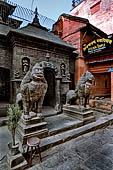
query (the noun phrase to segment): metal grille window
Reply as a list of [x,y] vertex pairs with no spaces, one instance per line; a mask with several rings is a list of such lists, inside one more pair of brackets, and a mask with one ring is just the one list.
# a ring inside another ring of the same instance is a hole
[[[35,16],[34,11],[31,10],[23,7],[12,2],[8,0],[7,1],[7,3],[16,7],[14,11],[9,17],[12,18],[17,19],[23,21],[22,25],[20,26],[24,26],[27,25],[27,24],[32,22],[34,17]],[[43,14],[38,14],[39,21],[41,25],[49,29],[50,30],[51,30],[53,25],[55,22],[55,21],[47,17],[42,15]],[[0,10],[0,14],[2,12],[3,15],[5,9],[3,8]]]

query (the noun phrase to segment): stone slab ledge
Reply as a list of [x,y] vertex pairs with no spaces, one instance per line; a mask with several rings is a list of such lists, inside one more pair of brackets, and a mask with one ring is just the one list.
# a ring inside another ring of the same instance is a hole
[[57,145],[68,141],[74,138],[76,138],[87,133],[88,133],[92,131],[94,131],[98,129],[105,128],[109,125],[113,124],[113,113],[112,115],[108,115],[105,117],[103,117],[99,119],[95,122],[91,123],[87,125],[85,125],[81,127],[76,129],[70,130],[67,132],[66,132],[56,135],[41,139],[41,145],[40,143],[41,151],[43,151],[53,147]]

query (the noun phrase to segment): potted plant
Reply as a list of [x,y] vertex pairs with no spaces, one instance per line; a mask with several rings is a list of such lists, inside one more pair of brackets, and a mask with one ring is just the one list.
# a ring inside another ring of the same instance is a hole
[[9,117],[8,122],[8,128],[12,135],[12,144],[9,144],[9,147],[13,153],[13,154],[17,154],[16,153],[18,149],[17,150],[18,147],[15,141],[15,138],[16,134],[15,136],[17,125],[18,127],[18,122],[21,116],[22,112],[20,109],[19,105],[17,104],[12,104],[9,106],[8,113],[8,119]]

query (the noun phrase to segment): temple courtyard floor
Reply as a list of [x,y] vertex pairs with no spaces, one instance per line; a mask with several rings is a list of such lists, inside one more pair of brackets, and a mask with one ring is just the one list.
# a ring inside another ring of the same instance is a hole
[[[47,120],[50,136],[44,139],[41,139],[41,144],[40,144],[42,151],[42,162],[39,161],[39,157],[35,157],[33,160],[31,168],[27,168],[25,169],[34,170],[113,170],[113,124],[112,126],[113,120],[113,114],[109,115],[103,114],[96,112],[95,111],[96,122],[93,122],[84,126],[81,126],[81,122],[80,121],[62,114],[56,115],[56,113],[52,111],[50,115],[46,116],[45,117],[46,122]],[[10,133],[7,128],[7,126],[1,126],[0,129],[0,170],[9,170],[9,167],[7,165],[7,161],[5,156],[8,152],[8,148],[7,144],[11,141],[11,137]]]

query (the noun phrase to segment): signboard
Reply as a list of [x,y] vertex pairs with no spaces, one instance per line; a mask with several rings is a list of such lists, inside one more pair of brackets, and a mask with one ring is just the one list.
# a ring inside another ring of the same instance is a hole
[[84,56],[93,54],[98,52],[112,48],[113,46],[112,35],[111,38],[105,39],[107,38],[103,38],[94,40],[91,42],[87,44],[84,44],[83,47],[83,52]]
[[109,72],[113,72],[113,68],[109,68],[108,71]]

